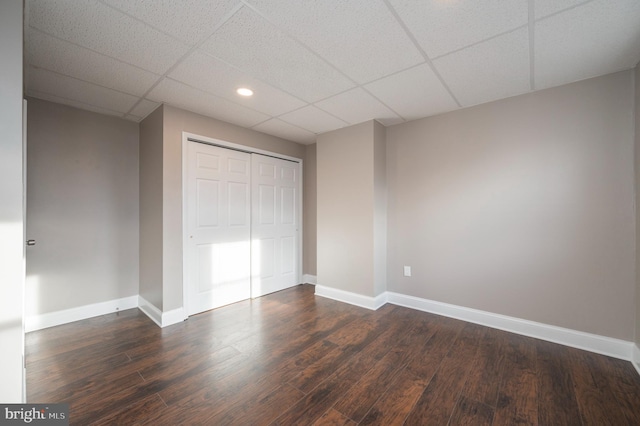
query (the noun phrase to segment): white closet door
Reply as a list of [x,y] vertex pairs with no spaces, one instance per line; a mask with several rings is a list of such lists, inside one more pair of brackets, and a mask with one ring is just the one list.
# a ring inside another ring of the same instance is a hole
[[251,154],[189,141],[188,147],[187,198],[187,230],[188,234],[187,253],[188,316],[194,314],[249,298],[251,289],[251,218],[250,198],[251,184]]
[[252,153],[252,160],[252,297],[256,297],[290,287],[298,284],[298,231],[300,222],[298,204],[300,177],[300,167],[299,163]]

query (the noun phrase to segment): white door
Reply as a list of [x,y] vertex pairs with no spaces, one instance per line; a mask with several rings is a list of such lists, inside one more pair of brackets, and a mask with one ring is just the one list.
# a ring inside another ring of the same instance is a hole
[[188,234],[187,257],[188,315],[194,314],[249,298],[251,289],[251,268],[250,255],[251,221],[250,198],[251,154],[190,141],[188,147],[187,196],[187,230]]
[[290,287],[298,284],[298,238],[299,224],[300,168],[299,163],[258,154],[252,154],[252,297],[256,297]]

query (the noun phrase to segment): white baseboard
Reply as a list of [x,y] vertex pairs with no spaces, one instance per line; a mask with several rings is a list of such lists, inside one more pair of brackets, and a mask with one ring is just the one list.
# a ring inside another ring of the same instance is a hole
[[387,292],[387,298],[389,303],[479,324],[498,329],[540,339],[605,355],[629,361],[632,359],[632,347],[636,346],[631,342],[545,324],[449,304],[391,292]]
[[375,297],[366,296],[346,291],[323,286],[315,284],[315,294],[319,296],[339,301],[372,310],[376,310],[387,303],[386,294],[384,293]]
[[115,312],[138,307],[138,296],[132,296],[123,298],[107,301],[49,313],[45,314],[29,316],[25,317],[25,332],[29,332],[51,327]]
[[[317,285],[315,276],[305,274],[302,279],[308,283],[316,284],[315,290],[316,295],[372,310],[376,310],[387,303],[393,304],[479,324],[498,329],[569,346],[625,360],[631,361],[640,375],[640,347],[632,342],[516,318],[474,309],[391,292],[386,292],[374,297],[366,296],[342,290]],[[160,327],[166,327],[183,321],[188,317],[182,307],[163,313],[156,307],[141,296],[131,296],[123,298],[40,315],[29,316],[25,318],[25,331],[29,332],[137,307]]]
[[185,310],[181,307],[170,311],[163,312],[162,317],[162,323],[161,327],[165,327],[176,324],[182,322],[189,317],[185,314]]
[[311,284],[316,285],[317,283],[317,276],[308,274],[304,274],[302,278],[302,283],[305,284]]
[[138,296],[138,308],[154,322],[160,327],[162,327],[162,312],[154,305],[141,296]]
[[633,345],[633,348],[632,363],[639,375],[640,373],[640,347],[637,343]]
[[165,312],[162,312],[154,305],[141,296],[138,296],[138,308],[160,327],[162,328],[184,321],[187,317],[184,312],[184,308],[180,308]]

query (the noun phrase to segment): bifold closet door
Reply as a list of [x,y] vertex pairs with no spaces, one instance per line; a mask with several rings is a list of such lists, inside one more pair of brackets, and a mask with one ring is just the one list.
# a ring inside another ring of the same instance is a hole
[[299,163],[258,154],[252,154],[252,160],[252,267],[252,297],[256,297],[290,287],[298,284],[298,253],[299,209],[300,167]]
[[251,292],[251,154],[190,141],[188,145],[187,196],[187,263],[187,270],[188,316],[221,306],[250,298]]

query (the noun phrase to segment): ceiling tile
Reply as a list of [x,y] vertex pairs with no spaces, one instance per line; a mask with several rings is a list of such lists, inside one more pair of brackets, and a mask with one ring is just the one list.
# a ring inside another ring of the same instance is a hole
[[378,119],[381,123],[386,125],[397,124],[403,121],[400,117],[360,87],[351,90],[314,104],[319,108],[332,114],[351,124],[355,124],[374,119]]
[[406,0],[388,0],[416,38],[421,46],[431,59],[479,42],[528,23],[528,5],[527,0],[469,0],[444,1]]
[[101,0],[112,6],[190,45],[194,45],[212,32],[217,24],[223,20],[234,8],[241,3],[237,0],[182,0],[178,1],[172,0]]
[[60,40],[35,30],[28,33],[25,51],[27,64],[33,65],[103,86],[135,95],[143,95],[155,82],[160,76],[97,53],[91,50]]
[[[229,100],[272,116],[276,116],[301,107],[306,103],[284,92],[252,78],[231,66],[206,54],[194,52],[168,75],[172,78]],[[238,87],[248,87],[254,91],[254,95],[250,97],[240,97],[235,92]]]
[[423,57],[386,6],[381,0],[324,1],[308,0],[290,1],[286,0],[250,0],[249,2],[272,22],[295,37],[359,83],[364,83],[412,66],[423,61]]
[[208,40],[200,47],[206,52],[237,67],[252,76],[259,77],[263,81],[289,93],[296,93],[298,97],[308,102],[313,102],[343,91],[354,86],[348,79],[301,45],[290,38],[249,9],[244,7],[226,23]]
[[141,99],[139,103],[130,111],[130,114],[135,115],[139,117],[144,118],[155,110],[160,104],[155,102],[150,101],[146,99]]
[[166,78],[146,96],[153,101],[166,103],[172,105],[194,112],[241,126],[251,127],[270,118],[269,116],[233,103],[221,98],[199,90],[170,79]]
[[452,110],[458,108],[457,104],[443,85],[427,64],[423,64],[415,67],[366,85],[365,88],[387,105],[392,108],[406,120],[412,120]]
[[66,76],[38,68],[30,67],[28,71],[29,90],[36,91],[42,93],[47,93],[58,97],[75,101],[105,109],[122,113],[127,113],[139,98]]
[[[387,124],[419,118],[459,108],[452,93],[464,107],[530,91],[532,69],[536,90],[631,68],[640,60],[640,0],[191,0],[25,0],[25,92],[30,95],[89,110],[140,120],[163,102],[230,122],[301,141],[314,140],[309,136],[373,118]],[[238,98],[232,90],[242,84],[256,91],[253,98]],[[528,6],[533,5],[536,21],[529,41]],[[430,57],[433,68],[424,63],[416,41]],[[150,97],[141,99],[153,87]],[[170,77],[160,81],[170,71]]]
[[280,118],[284,121],[312,132],[318,134],[344,127],[348,124],[347,123],[313,106],[308,106],[283,115]]
[[588,2],[593,0],[534,0],[534,8],[535,18],[539,19],[544,17],[561,11],[580,4]]
[[469,106],[524,93],[530,90],[530,75],[528,29],[523,28],[443,57],[434,61],[434,65],[456,97],[463,106]]
[[308,131],[292,125],[276,118],[274,118],[254,126],[253,129],[264,133],[300,143],[309,144],[314,143],[316,139],[316,135]]
[[537,88],[546,88],[633,67],[640,59],[640,0],[600,0],[590,2],[570,10],[537,22],[535,29],[535,79]]
[[29,25],[51,35],[109,56],[158,74],[163,74],[186,52],[187,46],[164,34],[112,8],[94,0],[75,1],[59,0],[30,0],[28,4],[29,10]]

